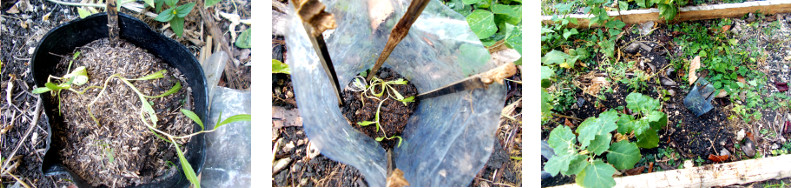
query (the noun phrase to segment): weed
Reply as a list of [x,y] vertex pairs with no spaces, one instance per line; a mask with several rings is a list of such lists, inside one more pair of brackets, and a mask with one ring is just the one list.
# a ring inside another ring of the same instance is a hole
[[[178,37],[182,37],[184,26],[184,19],[192,10],[194,8],[195,2],[192,2],[178,6],[176,6],[178,0],[156,0],[156,8],[159,13],[154,20],[161,22],[169,22],[174,32]],[[164,4],[168,4],[169,8],[163,11],[159,12],[162,8]],[[149,1],[154,1],[152,0],[146,0]]]

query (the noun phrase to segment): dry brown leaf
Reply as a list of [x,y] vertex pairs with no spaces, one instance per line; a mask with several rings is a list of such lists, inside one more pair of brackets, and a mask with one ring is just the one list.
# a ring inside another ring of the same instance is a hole
[[629,138],[629,136],[627,135],[625,135],[618,133],[615,134],[616,142],[619,142],[623,140],[628,140]]
[[608,80],[604,77],[596,77],[591,79],[591,85],[583,89],[583,92],[592,96],[594,96],[598,95],[601,89],[610,87],[610,84]]
[[399,169],[395,169],[390,176],[390,177],[387,178],[386,186],[389,187],[402,187],[409,186],[409,182],[403,177],[404,172]]
[[728,31],[729,29],[730,31],[731,25],[724,25],[726,26],[722,26],[722,31],[723,33]]
[[642,166],[638,167],[631,169],[625,171],[624,173],[628,175],[637,175],[642,174],[645,169],[645,166]]
[[738,82],[743,83],[741,84],[746,84],[745,78],[739,75],[737,77]]
[[700,67],[700,56],[696,56],[690,63],[689,68],[688,80],[690,85],[692,85],[698,78],[696,74],[696,72]]
[[654,162],[649,162],[649,166],[647,172],[648,173],[652,173],[654,164]]
[[571,121],[570,122],[568,118],[565,118],[565,120],[564,125],[569,127],[573,127],[573,123]]
[[719,156],[711,154],[709,154],[708,159],[714,162],[718,162],[717,163],[725,161],[729,158],[729,155],[725,155]]

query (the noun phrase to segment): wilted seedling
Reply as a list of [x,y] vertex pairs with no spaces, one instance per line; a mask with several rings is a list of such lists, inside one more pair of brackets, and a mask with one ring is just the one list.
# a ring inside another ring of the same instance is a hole
[[[73,56],[72,60],[70,60],[67,70],[69,73],[61,77],[49,75],[47,82],[43,88],[37,88],[32,91],[34,94],[38,94],[48,92],[57,97],[59,102],[58,106],[58,110],[60,114],[60,100],[61,102],[60,92],[63,90],[68,90],[78,94],[82,94],[89,89],[94,88],[100,88],[97,86],[90,86],[80,91],[73,89],[72,84],[79,86],[81,86],[87,83],[89,79],[86,67],[82,66],[78,67],[72,71],[71,66],[73,62],[80,54],[80,52],[76,52]],[[56,83],[52,81],[53,78],[60,81]]]
[[[385,130],[381,126],[379,122],[379,115],[382,104],[387,100],[391,98],[394,100],[401,102],[406,106],[411,102],[414,102],[414,96],[404,97],[391,85],[403,85],[408,83],[407,81],[401,78],[390,81],[385,81],[374,76],[371,81],[366,84],[364,76],[358,76],[354,78],[352,85],[353,90],[359,91],[362,90],[361,95],[361,100],[363,107],[365,104],[365,98],[380,100],[375,116],[373,121],[363,121],[356,123],[361,126],[367,126],[372,124],[376,124],[376,133],[381,129],[384,136],[375,138],[376,141],[381,141],[384,139],[392,140],[393,139],[399,139],[397,147],[400,147],[403,139],[399,136],[395,136],[387,137]],[[377,93],[375,89],[377,85],[381,90]],[[384,96],[386,94],[388,95],[382,99],[380,97]]]

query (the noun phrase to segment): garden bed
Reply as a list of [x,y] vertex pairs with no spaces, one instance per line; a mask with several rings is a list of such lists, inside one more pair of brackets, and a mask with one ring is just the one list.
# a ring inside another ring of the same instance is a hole
[[[579,29],[568,20],[556,19],[553,26],[545,22],[542,33],[542,101],[542,140],[548,140],[552,131],[560,127],[567,127],[578,132],[585,119],[601,119],[603,113],[614,108],[621,114],[636,114],[627,102],[629,93],[640,93],[661,103],[659,111],[667,115],[667,122],[657,131],[658,141],[657,148],[639,148],[640,159],[627,168],[613,169],[618,187],[634,185],[620,183],[640,177],[641,183],[656,182],[648,185],[661,185],[665,183],[676,186],[681,184],[654,179],[682,168],[685,162],[707,169],[737,162],[783,155],[791,152],[791,143],[787,139],[791,134],[787,121],[791,120],[788,108],[790,96],[785,86],[789,79],[790,42],[786,39],[791,31],[789,14],[776,14],[740,13],[733,18],[693,21],[683,21],[685,7],[670,24],[660,24],[660,20],[630,23],[625,17],[611,17],[601,28]],[[699,117],[686,108],[684,100],[692,88],[691,84],[695,79],[690,74],[713,82],[718,91],[712,102],[713,109]],[[778,176],[740,181],[722,181],[714,175],[697,176],[703,184],[685,184],[691,186],[720,186],[746,183],[784,177]],[[575,182],[575,175],[567,173],[542,180],[542,186],[562,185]],[[770,4],[784,8],[788,2],[766,1],[715,5],[707,7],[736,7],[748,4]],[[611,159],[605,151],[596,160],[604,164],[617,163],[619,159]],[[547,159],[542,158],[542,169],[546,170]],[[640,138],[630,137],[630,142],[639,143]],[[727,18],[735,15],[720,15]]]

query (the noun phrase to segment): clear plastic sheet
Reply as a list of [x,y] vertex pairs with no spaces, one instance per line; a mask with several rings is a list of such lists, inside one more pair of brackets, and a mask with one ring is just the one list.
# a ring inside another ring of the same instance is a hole
[[[494,136],[505,98],[505,86],[493,84],[487,89],[476,89],[423,100],[409,120],[403,135],[404,143],[394,150],[396,167],[405,172],[404,176],[412,186],[467,186],[485,164],[493,150]],[[355,130],[341,114],[330,81],[322,69],[317,56],[298,17],[292,12],[289,17],[286,41],[289,50],[286,62],[292,70],[292,79],[296,97],[306,134],[325,156],[356,168],[364,175],[369,186],[385,186],[387,169],[385,150],[373,139]],[[425,92],[495,67],[488,62],[490,56],[466,23],[465,18],[437,1],[432,0],[413,26],[409,33],[395,49],[383,65],[400,73],[416,86],[419,92]],[[368,0],[329,0],[323,2],[327,7],[327,11],[334,14],[338,28],[324,32],[325,38],[342,90],[356,74],[372,67],[385,44],[391,29],[404,13],[410,1],[402,0],[391,0],[395,12],[376,30],[372,30],[368,14]]]
[[[227,124],[210,133],[206,133],[206,160],[202,173],[201,186],[206,187],[250,187],[251,177],[251,122],[234,122],[236,123]],[[236,90],[218,86],[214,86],[212,90],[214,92],[209,119],[204,123],[206,128],[213,128],[222,112],[223,119],[240,114],[251,114],[251,92]]]

